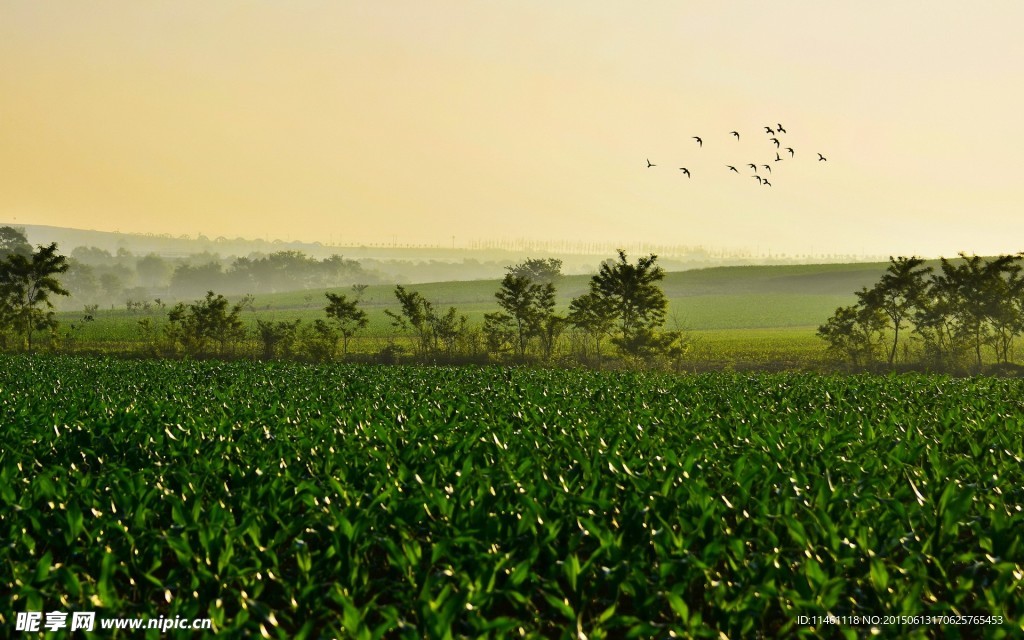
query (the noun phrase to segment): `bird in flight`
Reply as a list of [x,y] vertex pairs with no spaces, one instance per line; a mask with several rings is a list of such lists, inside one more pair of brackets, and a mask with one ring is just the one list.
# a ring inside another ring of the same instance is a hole
[[684,172],[684,173],[688,178],[691,177],[689,170],[686,168],[681,167],[680,170]]
[[738,174],[738,171],[735,167],[731,165],[727,165],[728,169],[734,172],[737,172]]
[[791,154],[791,158],[794,157],[795,153],[793,149],[787,147],[786,150]]
[[780,133],[786,133],[786,131],[782,126],[781,124],[777,124],[777,131]]
[[761,183],[762,185],[762,179],[760,176],[756,175],[755,175],[751,177],[753,177],[757,179],[760,185]]
[[754,164],[748,164],[747,166],[751,167],[754,170],[755,174],[757,170],[757,166]]
[[740,134],[736,131],[732,131],[731,134],[735,136],[738,141],[740,138]]
[[772,171],[771,166],[766,164],[767,165],[763,165],[765,169],[767,169],[769,172],[770,174]]
[[773,137],[769,140],[772,141],[775,145],[778,149],[780,146],[780,142],[777,138]]
[[820,153],[818,153],[819,159],[819,161],[827,161],[827,159]]
[[766,179],[767,180],[763,180],[762,185],[765,186],[772,186],[770,182]]
[[776,133],[769,126],[765,126],[766,133],[774,135]]
[[702,140],[700,137],[696,136],[694,136],[693,139],[695,139],[698,143],[701,148],[702,146]]
[[779,155],[777,152],[775,161],[781,161],[783,160]]
[[647,168],[649,168],[657,166],[657,165],[650,163],[649,159],[647,159]]

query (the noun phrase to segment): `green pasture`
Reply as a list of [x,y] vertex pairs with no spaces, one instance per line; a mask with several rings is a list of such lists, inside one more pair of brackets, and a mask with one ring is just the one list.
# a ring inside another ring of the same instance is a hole
[[[725,267],[668,273],[661,284],[669,300],[667,328],[686,331],[698,340],[706,357],[712,359],[765,361],[817,358],[822,346],[813,333],[837,308],[855,301],[854,291],[875,281],[884,270],[884,264]],[[147,318],[156,331],[166,322],[166,310],[130,313],[123,308],[99,310],[93,322],[81,323],[81,311],[62,312],[57,315],[62,324],[61,335],[71,334],[77,346],[116,349],[118,345],[128,345],[142,338],[139,321]],[[500,288],[498,279],[420,284],[406,287],[422,294],[443,312],[452,306],[468,318],[470,326],[482,326],[484,314],[499,310],[493,294]],[[301,319],[306,323],[324,317],[325,289],[256,295],[253,304],[243,314],[244,323],[254,328],[257,319],[268,321]],[[371,352],[395,332],[385,310],[399,311],[392,284],[367,287],[360,302],[371,323],[352,344],[352,350]],[[567,312],[570,301],[588,290],[589,276],[566,276],[558,282],[559,312]],[[336,288],[329,291],[354,295],[350,288]]]

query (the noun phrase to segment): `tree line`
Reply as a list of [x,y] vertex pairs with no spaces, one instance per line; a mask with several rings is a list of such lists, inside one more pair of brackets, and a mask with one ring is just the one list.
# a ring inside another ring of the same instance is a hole
[[941,258],[937,271],[920,257],[892,257],[884,274],[873,286],[856,292],[857,303],[839,308],[816,333],[825,340],[833,357],[857,367],[916,365],[939,371],[979,371],[990,357],[999,367],[1014,363],[1015,340],[1024,332],[1024,280],[1021,264],[1024,254],[1004,255],[988,258],[960,253],[958,259]]
[[64,285],[72,291],[75,303],[84,304],[141,306],[154,297],[183,299],[201,296],[210,289],[231,295],[259,292],[266,293],[345,286],[355,283],[378,283],[384,281],[384,275],[358,262],[335,254],[319,260],[300,251],[288,250],[222,258],[217,254],[206,252],[185,257],[170,258],[152,254],[138,256],[122,248],[113,253],[101,248],[80,246],[73,249],[68,257],[68,269],[63,276]]
[[[557,259],[530,259],[509,267],[494,296],[498,310],[485,315],[483,327],[471,327],[466,316],[453,307],[442,309],[419,293],[398,284],[394,291],[398,307],[384,311],[394,330],[377,356],[384,361],[437,361],[466,357],[515,362],[551,361],[556,355],[568,353],[583,363],[601,365],[613,347],[618,356],[637,359],[680,356],[687,348],[681,331],[664,331],[668,301],[658,283],[665,275],[653,253],[632,263],[621,249],[616,259],[606,260],[590,281],[588,291],[570,302],[568,313],[557,313],[556,294],[562,263]],[[367,285],[353,285],[351,294],[325,293],[324,317],[305,323],[300,320],[257,320],[252,331],[243,323],[243,311],[254,304],[251,295],[234,302],[209,288],[203,298],[171,305],[160,327],[147,317],[137,321],[139,347],[148,355],[188,355],[200,357],[231,357],[246,354],[246,344],[256,343],[256,356],[267,359],[294,358],[319,361],[348,357],[351,340],[370,323],[367,314],[360,306],[360,298]],[[15,230],[0,230],[0,347],[33,350],[33,337],[43,331],[55,344],[57,326],[51,297],[70,295],[57,277],[69,269],[68,259],[57,253],[56,243],[33,250]],[[82,323],[92,322],[97,306],[86,306]],[[296,256],[282,256],[283,265]]]
[[[545,362],[568,357],[572,362],[600,366],[610,357],[679,363],[691,345],[682,332],[664,330],[668,301],[658,283],[665,277],[654,253],[631,262],[621,249],[616,258],[606,260],[590,281],[587,291],[571,301],[566,312],[560,313],[555,302],[562,264],[558,259],[530,259],[507,268],[494,296],[497,309],[484,315],[482,326],[472,326],[456,307],[441,308],[418,292],[399,285],[394,290],[397,308],[384,311],[393,330],[376,354],[359,354],[387,362],[457,360],[516,362]],[[980,371],[988,363],[1014,367],[1016,342],[1024,331],[1024,254],[983,257],[961,253],[958,259],[941,258],[936,269],[917,256],[892,258],[879,281],[856,292],[857,303],[839,308],[817,331],[833,360],[860,368],[915,367],[941,371]],[[243,310],[254,307],[251,295],[234,302],[208,287],[205,297],[168,306],[158,298],[154,302],[167,316],[159,326],[148,316],[137,321],[139,348],[148,355],[164,356],[293,358],[316,361],[350,357],[351,341],[370,324],[360,304],[366,284],[352,284],[350,294],[325,293],[324,317],[310,321],[257,319],[251,329],[243,321]],[[42,337],[52,347],[59,343],[53,299],[70,294],[64,279],[72,265],[53,243],[33,249],[21,231],[0,227],[0,349],[33,351]],[[341,258],[316,261],[290,251],[236,262],[233,273],[261,272],[276,287],[316,284],[319,273],[338,273],[346,263]],[[68,345],[75,331],[93,320],[98,305],[86,305],[84,317],[64,335]],[[289,265],[305,265],[290,275]]]

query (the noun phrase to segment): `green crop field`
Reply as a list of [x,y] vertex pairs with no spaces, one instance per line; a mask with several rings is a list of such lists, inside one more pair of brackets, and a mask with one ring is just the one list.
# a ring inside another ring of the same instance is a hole
[[[89,610],[112,616],[210,617],[218,633],[276,638],[327,637],[741,638],[750,637],[1020,637],[1024,628],[1024,387],[1019,380],[928,376],[830,376],[807,374],[708,374],[684,376],[540,369],[389,367],[249,362],[138,361],[0,355],[0,540],[0,625],[11,630],[16,611]],[[839,616],[840,625],[819,622],[826,615]]]

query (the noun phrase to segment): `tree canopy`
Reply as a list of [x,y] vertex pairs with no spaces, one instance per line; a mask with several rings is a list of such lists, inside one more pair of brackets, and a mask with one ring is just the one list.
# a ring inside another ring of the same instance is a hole
[[67,271],[68,265],[66,258],[58,253],[56,242],[28,253],[15,252],[8,254],[0,263],[0,323],[22,336],[27,349],[32,350],[33,335],[36,331],[55,328],[56,324],[50,300],[51,295],[70,295],[56,276]]

